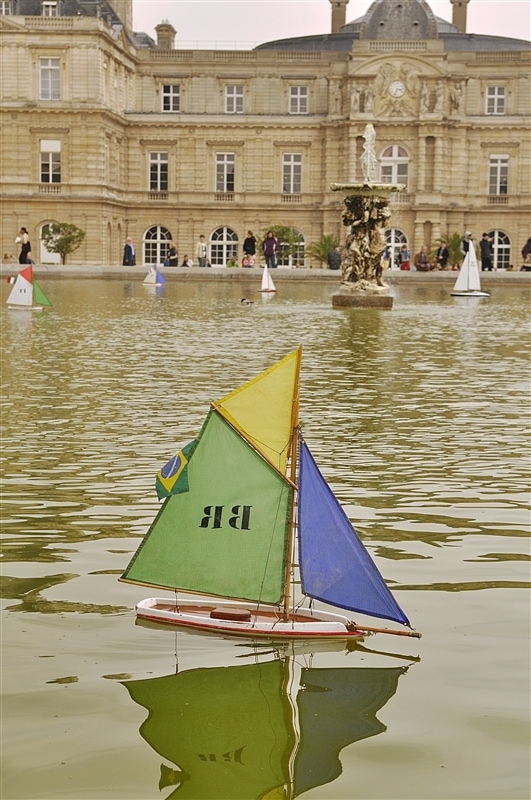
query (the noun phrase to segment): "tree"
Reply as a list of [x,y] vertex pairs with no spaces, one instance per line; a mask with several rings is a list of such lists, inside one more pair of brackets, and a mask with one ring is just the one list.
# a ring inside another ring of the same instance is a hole
[[279,262],[291,258],[298,261],[301,257],[302,244],[304,240],[302,234],[292,227],[277,225],[265,229],[262,235],[262,242],[266,237],[268,232],[271,230],[278,241],[280,246],[278,254]]
[[324,234],[317,242],[313,242],[308,245],[306,249],[306,255],[319,261],[326,264],[328,263],[328,253],[340,244],[337,236],[330,234]]
[[66,264],[66,257],[79,248],[86,235],[85,231],[70,223],[62,222],[57,223],[52,223],[42,229],[42,239],[47,250],[52,253],[56,253],[60,255],[62,264]]
[[461,251],[461,242],[463,237],[458,233],[453,233],[435,241],[436,250],[442,241],[446,241],[446,245],[449,251],[449,262],[450,266],[455,263],[460,263],[463,259],[463,255]]

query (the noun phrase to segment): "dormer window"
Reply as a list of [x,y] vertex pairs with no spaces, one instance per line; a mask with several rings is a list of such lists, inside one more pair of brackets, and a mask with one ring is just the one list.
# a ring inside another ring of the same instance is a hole
[[58,16],[58,4],[57,0],[43,0],[42,5],[42,17],[54,17]]
[[11,15],[13,12],[12,4],[12,0],[0,0],[0,16],[5,15]]

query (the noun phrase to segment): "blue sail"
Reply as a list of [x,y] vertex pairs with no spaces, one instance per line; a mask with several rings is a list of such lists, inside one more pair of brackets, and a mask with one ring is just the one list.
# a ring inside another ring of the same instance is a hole
[[344,511],[321,474],[306,444],[301,440],[300,453],[300,475],[298,495],[298,531],[299,559],[302,591],[308,596],[335,606],[384,619],[392,620],[411,627],[407,618],[398,605],[368,552],[359,538]]

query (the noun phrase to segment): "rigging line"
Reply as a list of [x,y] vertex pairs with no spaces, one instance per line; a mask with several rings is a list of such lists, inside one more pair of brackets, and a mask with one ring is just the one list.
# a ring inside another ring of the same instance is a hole
[[[274,521],[275,524],[272,526],[268,549],[263,571],[262,579],[260,587],[259,596],[261,598],[268,566],[269,564],[273,544],[274,532],[276,529],[282,497],[287,488],[283,485],[277,499],[277,506]],[[261,603],[260,598],[257,602],[257,609]]]

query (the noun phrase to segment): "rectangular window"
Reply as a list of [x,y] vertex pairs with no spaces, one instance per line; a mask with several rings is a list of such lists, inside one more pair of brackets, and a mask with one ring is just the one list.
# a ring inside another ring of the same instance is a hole
[[162,112],[180,112],[180,85],[163,85],[162,90]]
[[40,88],[39,99],[44,100],[60,100],[60,59],[55,57],[42,57],[39,59],[40,81]]
[[168,191],[168,152],[151,152],[149,155],[149,187],[150,191]]
[[0,0],[0,16],[3,15],[8,15],[12,14],[12,1],[10,0]]
[[301,193],[302,159],[302,155],[298,154],[287,154],[283,154],[282,173],[282,189],[283,193],[292,194],[297,194]]
[[42,17],[54,17],[58,16],[58,3],[53,0],[45,0],[42,4]]
[[304,86],[291,86],[289,90],[289,114],[308,114],[308,87]]
[[489,162],[489,195],[508,195],[508,177],[509,155],[491,155]]
[[499,86],[487,87],[486,98],[486,109],[485,113],[488,115],[505,115],[505,87]]
[[235,189],[235,153],[216,153],[216,192],[229,193],[233,193]]
[[56,184],[61,183],[61,142],[56,140],[40,140],[40,181],[47,184],[51,183]]
[[233,85],[227,85],[225,88],[225,113],[239,114],[243,114],[243,101],[244,91],[243,86]]

